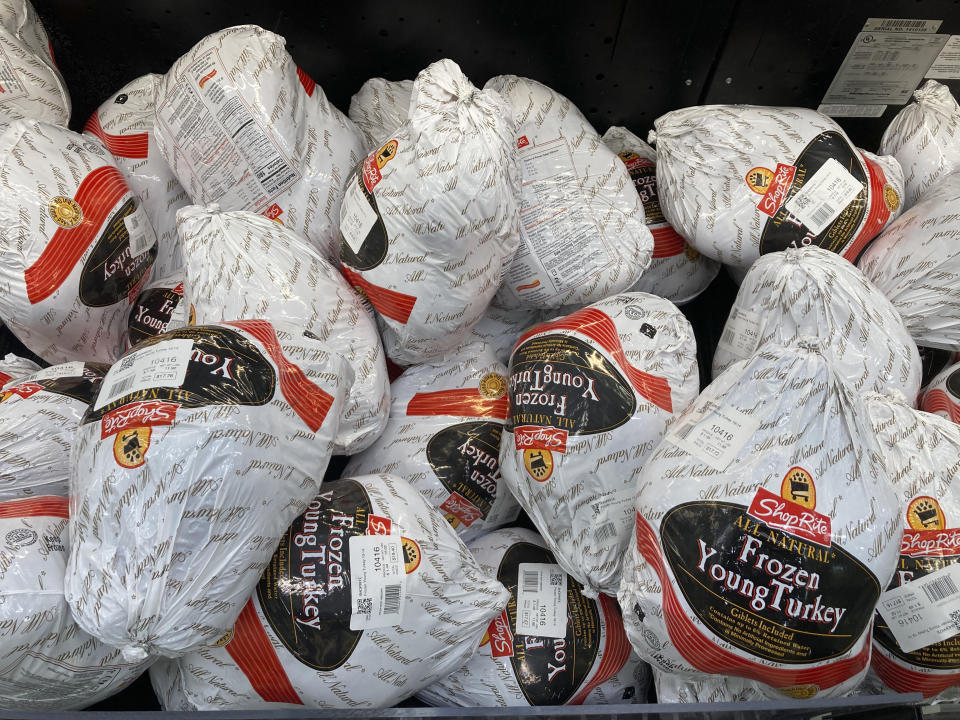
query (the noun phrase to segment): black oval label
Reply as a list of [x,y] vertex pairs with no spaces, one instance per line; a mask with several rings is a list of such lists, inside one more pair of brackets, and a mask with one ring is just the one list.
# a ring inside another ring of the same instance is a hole
[[[903,652],[882,616],[878,612],[875,617],[873,638],[892,655],[907,664],[934,670],[955,670],[960,668],[960,634],[909,653]],[[959,556],[940,556],[916,557],[901,555],[896,572],[887,590],[901,586],[905,582],[912,582],[960,561]]]
[[946,389],[955,397],[960,398],[960,368],[949,375],[946,382]]
[[125,404],[145,400],[160,400],[178,404],[183,407],[194,408],[210,405],[264,405],[273,398],[276,385],[276,375],[272,366],[255,345],[237,331],[219,326],[192,326],[177,329],[142,341],[137,347],[119,360],[118,364],[138,350],[169,340],[190,339],[193,345],[183,384],[178,388],[151,388],[132,392],[96,410],[91,406],[83,419],[83,423],[98,421],[107,413]]
[[364,161],[358,165],[354,181],[376,217],[358,251],[355,252],[341,234],[341,259],[343,263],[357,270],[369,270],[381,264],[386,256],[389,244],[385,226],[375,198],[372,192],[368,191],[363,181]]
[[650,226],[666,223],[658,198],[656,176],[656,168],[654,163],[631,152],[625,151],[618,155],[624,163],[639,195],[643,206],[646,224]]
[[452,493],[457,493],[476,507],[485,519],[495,499],[500,478],[499,459],[499,449],[503,426],[499,423],[484,421],[472,421],[450,426],[438,432],[428,441],[426,449],[427,459],[434,473],[443,486]]
[[[567,633],[564,639],[514,635],[511,664],[520,687],[530,704],[534,706],[560,705],[570,700],[589,674],[597,656],[601,640],[601,616],[596,602],[582,595],[582,585],[567,575]],[[516,628],[518,573],[520,563],[540,563],[555,564],[555,559],[549,550],[527,542],[517,542],[506,550],[498,569],[497,579],[511,592],[507,610],[511,630]]]
[[943,370],[950,364],[954,356],[954,352],[952,351],[922,346],[918,346],[919,353],[922,365],[922,376],[921,387],[925,387]]
[[[88,405],[93,402],[102,380],[110,368],[110,364],[89,362],[84,364],[82,376],[68,376],[64,377],[29,381],[28,385],[38,385],[46,391],[74,399]],[[6,399],[11,393],[0,394],[0,402]],[[10,387],[17,387],[16,383]]]
[[158,288],[147,289],[140,294],[131,309],[128,319],[128,332],[130,345],[134,346],[147,339],[165,333],[172,314],[183,298],[182,294],[177,292],[172,288]]
[[128,297],[152,265],[158,252],[156,243],[148,250],[134,257],[131,252],[130,238],[124,219],[136,210],[139,201],[130,198],[110,218],[85,263],[79,280],[79,296],[82,303],[91,307],[101,307],[108,306]]
[[363,634],[363,630],[350,631],[351,601],[349,537],[365,534],[372,506],[365,489],[357,482],[347,479],[325,484],[323,490],[311,503],[307,511],[295,521],[282,539],[257,587],[257,598],[271,628],[287,649],[302,663],[317,670],[328,671],[336,669],[348,660]]
[[661,524],[661,543],[677,584],[692,611],[713,633],[735,646],[755,656],[784,664],[805,664],[827,660],[849,651],[867,628],[881,592],[875,575],[857,559],[835,544],[828,548],[770,528],[747,513],[745,506],[721,502],[687,502],[668,511]]
[[570,435],[593,434],[611,430],[627,422],[636,411],[636,400],[633,389],[620,372],[596,348],[577,338],[565,335],[549,334],[528,339],[516,350],[512,358],[510,380],[511,420],[510,429],[524,425],[549,426],[564,430]]
[[[792,184],[777,212],[766,221],[760,240],[760,253],[765,254],[783,250],[789,247],[801,247],[812,245],[840,254],[855,235],[866,214],[869,182],[857,152],[838,131],[826,131],[815,138],[801,151],[794,164],[796,170]],[[822,232],[815,235],[786,209],[786,205],[830,158],[834,159],[858,181],[865,187]]]

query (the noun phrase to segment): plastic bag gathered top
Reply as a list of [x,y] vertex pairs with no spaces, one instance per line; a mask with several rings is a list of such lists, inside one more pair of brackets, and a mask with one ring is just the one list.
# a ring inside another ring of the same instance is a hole
[[107,148],[131,189],[140,199],[147,217],[157,236],[158,251],[153,270],[155,277],[165,277],[181,269],[183,262],[176,230],[176,213],[179,208],[189,204],[190,199],[160,151],[154,135],[155,115],[154,96],[162,78],[155,74],[148,74],[131,81],[95,110],[84,127],[84,133],[97,137]]
[[583,584],[587,597],[617,591],[624,554],[630,540],[633,524],[633,501],[638,476],[671,423],[696,398],[699,387],[695,340],[689,321],[667,300],[640,293],[622,293],[561,318],[531,328],[519,340],[510,361],[510,417],[500,445],[501,477],[530,517],[564,570]]
[[0,137],[0,278],[5,291],[0,294],[0,318],[26,347],[47,362],[87,361],[112,362],[122,353],[131,298],[148,277],[157,252],[155,235],[140,199],[130,189],[108,152],[99,141],[47,123],[17,120]]
[[[488,534],[472,542],[468,548],[486,573],[497,578],[511,593],[507,607],[490,624],[477,651],[464,666],[417,694],[420,700],[436,706],[503,707],[645,703],[650,680],[648,667],[631,653],[617,603],[605,594],[594,600],[582,594],[582,585],[562,571],[538,534],[523,528],[504,528]],[[523,618],[530,602],[526,589],[533,589],[537,604],[545,608],[553,627],[543,629],[551,635],[531,633]]]
[[203,208],[192,206],[180,211],[178,227],[188,263],[185,269],[185,300],[199,324],[261,317],[299,323],[303,329],[315,335],[325,346],[343,355],[352,368],[354,380],[348,387],[335,440],[334,454],[354,454],[369,446],[386,426],[389,406],[389,382],[382,348],[372,309],[348,284],[340,273],[298,234],[262,216],[244,211],[221,212],[216,205]]
[[880,154],[894,156],[903,169],[905,185],[904,207],[908,209],[918,202],[927,190],[936,186],[942,178],[960,168],[960,107],[947,86],[932,80],[928,80],[922,87],[914,92],[914,102],[907,105],[897,114],[885,131],[880,143]]
[[921,380],[921,362],[916,346],[898,313],[887,298],[850,263],[835,254],[816,247],[787,250],[760,258],[751,267],[738,292],[713,358],[713,377],[717,376],[735,362],[749,358],[756,350],[768,344],[789,345],[802,336],[817,336],[824,341],[824,350],[844,378],[858,391],[872,391],[888,394],[901,393],[912,400],[917,397]]
[[391,405],[389,421],[384,431],[368,449],[350,459],[344,470],[346,476],[374,473],[390,473],[405,479],[442,513],[466,542],[473,538],[515,520],[520,508],[502,480],[499,467],[499,452],[503,430],[508,415],[507,370],[484,344],[470,344],[454,356],[409,367],[391,386]]
[[281,37],[256,26],[246,25],[223,29],[204,38],[172,66],[157,87],[155,138],[164,156],[195,204],[218,203],[225,210],[247,210],[262,214],[305,236],[328,261],[335,262],[339,253],[337,228],[344,184],[363,153],[362,134],[345,115],[329,103],[321,87],[293,62]]
[[858,262],[858,267],[876,287],[888,297],[901,316],[908,330],[918,345],[952,351],[960,350],[960,245],[955,241],[960,229],[960,174],[950,174],[925,193],[922,199],[893,223],[869,247]]
[[367,475],[329,482],[284,535],[228,639],[220,646],[203,648],[175,661],[160,661],[150,670],[154,689],[166,710],[269,709],[284,707],[344,708],[389,708],[465,664],[473,653],[490,621],[505,609],[509,595],[493,572],[474,559],[444,519],[413,487],[394,475]]
[[345,277],[369,297],[378,315],[386,353],[397,364],[408,365],[439,356],[465,342],[500,286],[501,278],[519,243],[517,220],[520,174],[516,163],[513,114],[497,92],[476,89],[453,61],[440,59],[421,72],[414,83],[408,119],[358,166],[349,182],[341,211],[341,256]]
[[771,698],[840,696],[857,688],[870,663],[872,617],[877,600],[895,572],[902,534],[899,499],[888,468],[884,466],[863,397],[838,374],[816,340],[802,339],[793,347],[770,345],[721,374],[677,422],[641,470],[636,486],[636,535],[627,556],[618,597],[632,644],[640,656],[661,670],[694,681],[704,674],[739,677],[755,682],[757,690]]
[[371,78],[364,83],[359,90],[351,99],[348,115],[365,135],[367,151],[373,151],[391,138],[387,137],[395,132],[408,118],[414,84],[412,80],[389,81],[382,78]]
[[902,209],[903,175],[898,163],[891,157],[879,157],[855,148],[837,123],[810,109],[735,105],[694,106],[670,112],[657,119],[651,137],[657,149],[657,176],[661,206],[666,220],[699,252],[724,264],[746,268],[762,255],[792,247],[815,245],[855,261],[864,248]]
[[512,108],[516,123],[516,144],[523,182],[519,195],[521,246],[507,269],[496,302],[503,307],[557,308],[571,304],[586,305],[632,287],[650,265],[654,241],[644,221],[644,210],[625,167],[582,114],[567,98],[536,81],[506,74],[490,79],[484,87],[499,92]]
[[317,493],[333,446],[343,400],[353,378],[345,361],[294,324],[282,325],[258,319],[182,328],[142,342],[112,366],[76,433],[71,494],[71,554],[64,588],[78,625],[104,642],[122,648],[127,659],[136,660],[152,654],[172,657],[218,642],[233,626],[284,532]]
[[605,144],[620,157],[627,169],[643,204],[645,221],[652,234],[654,245],[651,264],[630,291],[644,292],[663,297],[677,304],[682,304],[695,298],[707,288],[720,271],[720,264],[695,250],[665,221],[659,202],[656,178],[656,151],[624,127],[611,126],[602,137]]

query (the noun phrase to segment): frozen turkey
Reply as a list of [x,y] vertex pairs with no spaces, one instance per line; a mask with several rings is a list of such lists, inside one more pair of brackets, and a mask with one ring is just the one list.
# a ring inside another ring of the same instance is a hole
[[49,38],[29,0],[0,0],[0,93],[0,132],[16,119],[34,119],[65,127],[70,120],[71,104],[66,84],[55,63]]
[[[899,520],[904,530],[896,572],[887,588],[889,595],[895,595],[900,587],[908,585],[920,593],[923,587],[937,599],[950,594],[950,587],[956,587],[957,573],[944,569],[960,561],[960,482],[957,477],[960,454],[960,427],[949,421],[881,396],[871,396],[868,400],[868,409],[890,473],[895,482],[901,509]],[[922,647],[903,647],[891,628],[885,607],[897,608],[896,598],[881,599],[874,624],[872,668],[885,686],[897,693],[921,693],[925,699],[933,698],[949,688],[960,686],[960,637],[952,627],[953,636],[934,636]]]
[[328,101],[322,89],[293,62],[281,37],[254,25],[227,28],[207,36],[177,61],[157,85],[155,137],[160,150],[195,204],[219,203],[224,209],[258,212],[304,235],[329,261],[337,261],[339,240],[337,229],[344,184],[363,155],[363,137],[353,123]]
[[410,367],[391,384],[391,403],[389,421],[384,431],[370,447],[350,459],[343,472],[349,476],[373,473],[391,473],[406,480],[440,510],[465,541],[516,520],[520,508],[500,477],[499,456],[502,433],[508,416],[507,369],[492,353],[492,348],[479,343],[468,345],[456,355]]
[[132,663],[124,660],[119,649],[102,644],[77,627],[64,597],[64,576],[69,548],[69,501],[64,497],[41,495],[30,498],[0,502],[0,616],[0,663],[3,691],[0,695],[0,710],[79,710],[117,692],[137,678],[147,666],[144,662]]
[[[510,591],[509,605],[489,625],[480,646],[467,664],[420,693],[417,698],[431,705],[446,706],[490,707],[645,703],[649,683],[649,669],[631,652],[618,606],[613,598],[603,595],[593,600],[582,594],[582,585],[562,571],[540,537],[529,529],[511,528],[491,532],[468,546],[484,572],[494,577]],[[543,607],[551,627],[531,622],[531,609]]]
[[960,424],[960,363],[948,367],[938,374],[930,383],[922,398],[920,405],[922,410],[939,415]]
[[683,108],[658,117],[652,137],[657,149],[657,176],[662,210],[667,221],[698,251],[725,264],[747,268],[761,255],[791,247],[816,245],[854,261],[867,245],[900,210],[903,194],[903,172],[892,157],[879,157],[855,148],[837,123],[825,116],[809,109],[732,105],[714,105]]
[[47,362],[58,363],[74,360],[112,362],[122,353],[131,296],[147,277],[157,252],[156,239],[139,197],[132,192],[101,142],[49,124],[33,121],[14,121],[0,138],[0,303],[0,318],[26,347]]
[[735,362],[749,358],[757,349],[769,344],[788,345],[801,336],[815,336],[823,340],[826,353],[842,376],[857,390],[890,394],[898,392],[912,400],[917,397],[921,380],[921,364],[919,354],[896,309],[854,266],[834,253],[813,246],[763,256],[752,265],[740,287],[713,358],[713,378]]
[[481,341],[491,346],[496,357],[506,366],[509,362],[509,358],[515,343],[526,330],[540,322],[543,318],[544,312],[533,308],[524,308],[504,309],[492,304],[487,309],[480,321],[473,327],[470,342]]
[[102,641],[121,648],[130,661],[150,655],[176,656],[219,641],[232,627],[286,529],[316,495],[332,450],[343,398],[352,378],[345,360],[292,324],[272,324],[262,319],[181,328],[142,342],[112,366],[76,433],[71,491],[71,552],[64,593],[80,626]]
[[7,353],[0,362],[0,390],[12,380],[22,378],[41,370],[41,367],[31,360],[20,357],[12,353]]
[[155,115],[154,96],[162,77],[155,74],[148,74],[131,81],[95,110],[84,127],[84,132],[96,136],[109,151],[132,191],[140,198],[146,215],[156,234],[158,251],[153,270],[155,277],[165,277],[181,269],[183,262],[176,227],[176,211],[191,200],[161,153],[154,136]]
[[656,151],[624,127],[611,126],[602,137],[604,143],[621,158],[627,169],[643,204],[645,221],[652,234],[654,244],[651,264],[631,290],[661,296],[677,304],[688,302],[704,291],[719,273],[720,264],[695,250],[665,221],[658,197],[656,174]]
[[948,350],[918,346],[922,369],[921,388],[921,398],[926,392],[935,378],[944,370],[960,360],[960,352]]
[[389,384],[384,354],[371,307],[349,285],[337,269],[297,233],[262,216],[244,211],[220,212],[216,205],[205,208],[191,206],[179,212],[179,229],[187,262],[185,270],[185,300],[199,324],[261,317],[296,322],[330,348],[342,354],[353,368],[354,380],[348,385],[334,447],[335,454],[353,454],[369,446],[386,426],[389,407]]
[[678,421],[645,464],[636,482],[636,535],[626,556],[619,598],[632,647],[656,668],[696,681],[703,673],[755,680],[759,691],[773,698],[839,697],[857,687],[870,662],[872,616],[878,599],[895,571],[901,535],[899,501],[890,474],[881,460],[863,396],[847,384],[815,339],[802,339],[790,347],[770,345],[720,374]]
[[594,599],[599,592],[616,593],[622,561],[633,528],[633,501],[638,476],[671,423],[697,396],[699,381],[695,339],[689,322],[670,301],[642,293],[622,293],[568,315],[534,327],[521,337],[511,356],[509,385],[511,414],[500,446],[500,467],[503,480],[525,510],[564,570],[584,585],[584,594]]
[[[40,495],[68,496],[72,466],[71,457],[79,424],[88,409],[109,366],[102,364],[75,361],[19,375],[0,388],[0,501]],[[0,371],[6,371],[6,362],[0,365]]]
[[520,214],[521,244],[505,275],[496,302],[504,307],[556,308],[570,304],[586,305],[632,287],[650,265],[654,243],[644,218],[644,208],[624,165],[570,100],[534,80],[506,75],[492,78],[484,87],[499,92],[511,107],[516,123],[516,146],[521,169]]
[[389,81],[379,77],[368,79],[351,99],[348,114],[364,134],[368,151],[375,149],[390,139],[388,136],[398,129],[408,117],[414,84],[412,80]]
[[701,675],[695,678],[686,677],[667,672],[654,667],[652,672],[656,693],[657,702],[661,704],[686,703],[709,703],[763,701],[764,697],[757,688],[757,684],[744,678],[710,675]]
[[392,475],[369,475],[329,482],[281,538],[278,549],[269,562],[251,599],[244,608],[231,634],[219,646],[202,648],[175,661],[161,661],[150,670],[154,688],[165,710],[268,709],[295,706],[318,708],[386,708],[396,704],[463,665],[475,651],[488,624],[505,609],[509,594],[496,578],[496,573],[475,560],[439,513],[408,483]]
[[929,188],[935,187],[943,176],[960,169],[960,107],[947,86],[929,79],[922,87],[914,92],[914,102],[904,107],[896,116],[884,132],[880,145],[880,154],[894,156],[903,169],[905,186],[904,209],[908,209],[916,203]]
[[190,324],[195,324],[193,313],[188,310],[188,303],[184,301],[183,279],[184,274],[182,269],[171,275],[150,280],[137,296],[129,312],[127,332],[127,349],[144,340]]
[[887,296],[900,314],[908,330],[918,345],[952,351],[960,350],[960,244],[956,239],[960,231],[960,173],[947,175],[916,204],[893,223],[870,246],[858,262],[858,266],[883,294]]
[[341,258],[345,275],[352,284],[368,296],[377,312],[388,357],[400,364],[412,364],[440,355],[466,341],[499,287],[503,271],[519,244],[517,210],[520,176],[516,162],[515,129],[510,109],[497,92],[476,89],[453,61],[441,59],[421,72],[414,83],[409,117],[379,149],[369,154],[349,181],[341,211]]

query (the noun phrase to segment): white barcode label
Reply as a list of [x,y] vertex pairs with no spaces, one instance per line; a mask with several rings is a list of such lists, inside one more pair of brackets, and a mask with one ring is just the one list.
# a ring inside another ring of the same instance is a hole
[[727,352],[740,359],[747,359],[753,355],[760,343],[761,324],[761,314],[747,309],[733,307],[724,329],[718,348],[722,347]]
[[189,339],[177,339],[166,341],[128,354],[112,366],[102,382],[94,409],[96,410],[126,395],[141,390],[160,387],[175,388],[181,387],[184,381],[193,348],[193,341]]
[[75,361],[52,366],[44,369],[25,377],[11,381],[8,385],[12,386],[18,384],[43,380],[53,380],[68,377],[82,377],[84,370],[84,362],[80,361]]
[[750,416],[733,407],[721,407],[711,404],[700,411],[684,418],[667,433],[666,439],[717,470],[722,471],[726,470],[748,441],[760,427],[760,420]]
[[858,180],[834,158],[829,158],[786,204],[786,209],[813,233],[818,235],[830,224],[863,189],[863,184]]
[[377,220],[377,215],[371,206],[360,186],[358,181],[351,180],[342,203],[340,222],[340,231],[345,241],[354,253],[358,253],[370,230]]
[[868,18],[863,27],[861,32],[900,32],[923,33],[936,33],[942,24],[942,20],[907,19],[901,18]]
[[953,564],[935,572],[882,593],[876,608],[904,652],[912,652],[960,634],[960,564]]
[[401,536],[397,535],[366,535],[349,537],[349,558],[352,606],[350,622],[350,630],[395,626],[402,621],[405,593],[406,573]]
[[142,205],[138,205],[134,211],[123,218],[129,239],[131,257],[137,257],[150,250],[156,243],[156,235],[147,217]]
[[566,638],[567,614],[567,597],[566,574],[559,565],[542,563],[519,563],[518,568],[516,634],[538,637]]

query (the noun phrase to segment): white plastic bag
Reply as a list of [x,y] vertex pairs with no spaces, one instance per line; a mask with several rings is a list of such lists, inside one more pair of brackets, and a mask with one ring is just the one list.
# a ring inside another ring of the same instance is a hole
[[603,135],[602,140],[625,164],[643,205],[645,221],[652,234],[654,244],[651,265],[629,291],[644,292],[663,297],[679,305],[694,299],[707,288],[720,271],[720,263],[702,255],[688,244],[665,220],[659,202],[656,179],[656,151],[624,127],[611,126]]
[[853,265],[835,254],[817,247],[787,250],[762,257],[752,265],[740,287],[713,358],[713,378],[735,362],[746,359],[767,344],[788,345],[801,336],[814,336],[823,340],[825,351],[840,373],[856,390],[890,394],[899,392],[912,401],[917,397],[921,380],[921,361],[916,347],[895,308]]
[[525,510],[564,570],[584,585],[584,594],[594,599],[599,592],[615,593],[618,588],[622,562],[633,528],[633,501],[639,474],[671,423],[696,398],[699,388],[695,339],[689,321],[667,300],[640,293],[622,293],[566,316],[531,328],[518,342],[510,361],[510,417],[500,445],[500,470],[505,483]]
[[185,270],[185,300],[199,324],[261,317],[298,323],[303,329],[316,335],[327,347],[343,355],[352,368],[354,380],[348,386],[334,445],[335,454],[354,454],[369,446],[385,428],[391,399],[384,355],[371,307],[348,284],[337,270],[295,232],[259,215],[243,211],[220,212],[217,206],[203,208],[192,206],[180,211],[178,226],[187,263]]
[[146,280],[157,251],[155,235],[138,196],[132,193],[110,156],[98,140],[49,124],[33,121],[14,121],[0,138],[0,279],[0,317],[24,345],[47,362],[58,363],[74,360],[113,362],[123,350],[128,310],[140,284]]
[[395,131],[407,120],[414,84],[412,80],[389,81],[379,77],[368,79],[351,99],[348,115],[365,135],[367,151],[373,151],[391,138],[386,137]]
[[652,673],[655,685],[657,703],[706,703],[763,701],[765,696],[757,690],[757,684],[742,678],[711,675],[703,675],[692,679],[666,672],[654,667]]
[[565,304],[590,304],[633,286],[650,265],[654,242],[644,220],[644,210],[626,169],[582,114],[566,97],[535,81],[506,74],[490,79],[484,87],[499,92],[511,107],[516,121],[516,144],[522,179],[520,197],[520,247],[506,271],[496,303],[504,307],[557,308]]
[[945,177],[916,204],[893,223],[870,245],[857,264],[861,270],[892,303],[899,312],[908,330],[918,345],[954,351],[960,350],[960,244],[956,240],[960,230],[960,174],[953,174]]
[[[221,646],[204,648],[175,661],[161,661],[150,670],[154,688],[165,710],[260,709],[301,706],[316,708],[388,708],[463,665],[474,651],[489,622],[505,608],[509,595],[490,570],[477,563],[444,520],[409,484],[392,475],[369,475],[330,482],[286,532],[232,632]],[[376,548],[381,548],[387,584],[377,584],[370,562]],[[363,587],[372,588],[376,596],[362,598]],[[356,611],[369,604],[370,618]]]
[[894,156],[903,169],[905,186],[904,209],[912,207],[929,188],[935,187],[942,177],[960,168],[960,108],[947,86],[933,80],[927,80],[925,84],[913,93],[915,102],[906,105],[894,118],[884,133],[880,143],[880,154]]
[[491,349],[482,344],[469,344],[456,355],[410,367],[391,384],[390,417],[385,429],[369,448],[351,458],[344,469],[345,476],[388,472],[407,481],[441,512],[466,542],[516,519],[521,509],[500,477],[499,456],[502,432],[508,416],[507,368],[493,356]]
[[137,296],[130,310],[127,328],[127,349],[148,338],[194,323],[194,313],[188,309],[188,304],[184,299],[183,281],[185,276],[181,270],[168,276],[150,280]]
[[854,261],[870,241],[900,212],[903,194],[903,172],[893,158],[876,156],[854,147],[841,128],[831,119],[810,109],[732,105],[691,106],[658,117],[651,138],[657,149],[657,175],[661,206],[667,221],[700,252],[725,264],[747,268],[761,255],[791,247],[816,245]]
[[832,697],[850,692],[858,685],[869,666],[873,612],[878,598],[894,574],[900,545],[899,501],[888,470],[884,466],[863,397],[842,379],[815,340],[802,340],[790,348],[771,345],[720,374],[673,427],[642,469],[636,487],[636,535],[626,558],[619,597],[630,642],[641,657],[660,669],[694,681],[704,673],[747,678],[767,697]]
[[[505,528],[488,534],[470,544],[470,550],[486,573],[497,578],[510,592],[510,600],[503,612],[491,621],[476,653],[465,665],[421,692],[417,698],[431,705],[446,706],[489,707],[614,704],[645,703],[650,680],[648,667],[631,653],[617,603],[606,594],[591,600],[581,593],[582,585],[562,571],[540,536],[524,528]],[[522,623],[524,610],[531,602],[544,609],[545,616],[556,620],[549,636],[529,634]],[[540,592],[526,593],[524,589],[537,583]]]
[[142,342],[111,367],[76,434],[71,489],[71,553],[64,590],[78,624],[90,634],[121,649],[130,661],[153,655],[176,656],[218,641],[230,630],[286,528],[316,494],[331,453],[343,398],[352,378],[346,363],[295,325],[273,325],[260,319],[184,328]]
[[55,63],[49,38],[29,0],[0,0],[0,75],[3,79],[0,100],[0,133],[11,122],[18,119],[34,119],[66,127],[70,119],[71,103],[66,84]]
[[528,308],[518,308],[507,310],[491,304],[472,331],[471,342],[480,341],[486,343],[492,348],[495,355],[504,365],[508,365],[510,355],[517,340],[525,331],[539,322],[543,319],[544,313],[536,309]]
[[353,123],[328,101],[320,87],[292,61],[282,37],[255,26],[246,25],[228,28],[207,36],[176,62],[157,87],[155,136],[160,150],[195,204],[219,203],[224,210],[250,210],[276,220],[304,236],[332,263],[338,258],[338,221],[344,185],[353,167],[362,159],[363,137]]
[[453,61],[441,59],[421,72],[414,83],[410,116],[382,146],[366,158],[349,181],[341,212],[341,257],[346,278],[369,297],[378,314],[387,356],[399,364],[412,364],[443,354],[466,341],[499,287],[503,271],[519,244],[517,213],[520,180],[514,145],[514,125],[509,108],[497,92],[476,89]]
[[12,380],[27,376],[37,371],[41,370],[41,367],[32,361],[26,358],[22,358],[11,353],[7,353],[0,363],[0,390]]
[[154,265],[154,276],[166,277],[181,269],[183,262],[176,230],[176,211],[190,202],[188,195],[160,152],[154,134],[155,117],[154,96],[161,79],[160,75],[148,74],[134,80],[124,86],[93,113],[84,127],[84,132],[96,136],[107,148],[131,189],[141,200],[148,219],[157,235],[158,252]]

